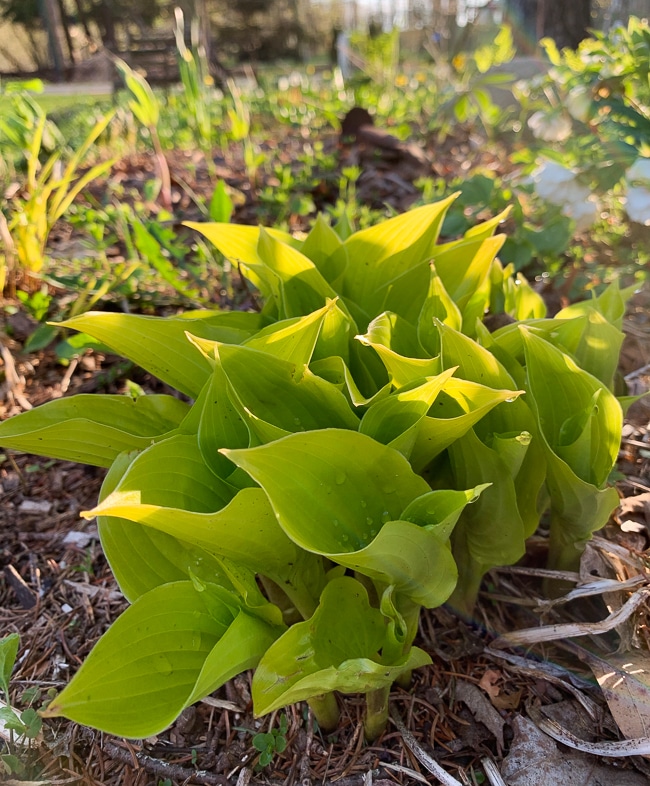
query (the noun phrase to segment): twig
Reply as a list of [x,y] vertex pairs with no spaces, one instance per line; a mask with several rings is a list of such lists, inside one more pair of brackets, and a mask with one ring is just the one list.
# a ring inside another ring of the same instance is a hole
[[611,614],[602,621],[594,623],[577,623],[555,624],[537,628],[530,628],[502,635],[492,643],[492,647],[499,648],[528,645],[579,636],[601,634],[609,631],[616,627],[629,618],[650,596],[650,588],[643,588],[636,593],[617,611]]
[[544,717],[537,709],[529,708],[529,714],[531,718],[541,730],[559,742],[567,746],[586,753],[606,757],[623,757],[650,754],[650,738],[628,739],[616,742],[609,742],[593,743],[577,738],[554,720]]
[[447,773],[419,744],[413,735],[406,727],[395,707],[390,707],[390,716],[401,734],[405,744],[409,749],[423,765],[431,773],[445,786],[463,786],[460,782]]
[[[139,765],[152,774],[182,781],[193,781],[210,786],[232,786],[232,784],[225,776],[185,767],[175,764],[171,764],[155,758],[141,752],[136,752],[135,756]],[[113,759],[133,767],[133,758],[130,752],[125,750],[112,742],[106,741],[103,747],[107,754]]]

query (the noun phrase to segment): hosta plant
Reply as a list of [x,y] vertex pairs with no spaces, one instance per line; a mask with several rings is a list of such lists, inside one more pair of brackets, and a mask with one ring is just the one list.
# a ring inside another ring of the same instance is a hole
[[568,308],[548,320],[540,297],[496,257],[505,237],[494,234],[502,215],[475,227],[454,243],[437,242],[450,199],[417,209],[341,239],[321,216],[304,241],[275,230],[227,224],[192,224],[238,266],[264,300],[260,313],[198,311],[168,318],[89,312],[63,324],[88,334],[151,372],[184,396],[77,395],[52,402],[0,424],[0,445],[110,468],[97,506],[82,516],[97,519],[104,551],[130,607],[110,628],[47,712],[125,736],[145,737],[163,729],[186,707],[245,669],[255,668],[252,689],[255,713],[262,714],[307,699],[323,727],[338,723],[334,691],[367,693],[366,735],[372,739],[384,726],[391,683],[408,681],[411,670],[429,662],[429,656],[414,644],[420,610],[448,602],[470,611],[485,571],[518,561],[543,515],[550,523],[549,565],[573,568],[590,533],[604,524],[618,497],[606,482],[618,451],[622,407],[611,391],[621,339],[625,295],[613,284],[598,298]]

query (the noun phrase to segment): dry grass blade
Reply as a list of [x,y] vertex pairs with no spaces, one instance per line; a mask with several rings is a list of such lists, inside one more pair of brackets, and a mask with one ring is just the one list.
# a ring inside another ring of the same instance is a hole
[[429,785],[429,781],[420,773],[410,768],[399,765],[388,763],[383,763],[382,766],[383,768],[395,771],[407,775],[417,781]]
[[499,648],[528,645],[587,635],[596,635],[608,632],[627,620],[638,608],[650,598],[650,588],[645,587],[636,593],[617,611],[600,622],[592,623],[570,623],[549,625],[537,628],[526,629],[502,635],[492,643],[492,647]]
[[544,717],[536,712],[528,711],[531,717],[540,729],[557,741],[567,746],[585,753],[606,757],[624,757],[650,754],[650,738],[631,739],[614,742],[591,743],[576,737],[555,721]]
[[625,581],[619,581],[615,579],[604,579],[588,583],[576,588],[565,595],[561,597],[548,600],[544,599],[538,603],[538,609],[545,610],[580,598],[621,591],[625,591],[637,588],[648,583],[647,578],[642,575],[637,575]]
[[451,776],[419,745],[412,733],[408,730],[396,709],[392,706],[390,712],[391,717],[401,734],[405,744],[409,749],[430,773],[431,773],[445,786],[462,786],[462,783]]
[[495,762],[488,758],[483,758],[481,761],[486,776],[491,786],[507,786],[500,773]]

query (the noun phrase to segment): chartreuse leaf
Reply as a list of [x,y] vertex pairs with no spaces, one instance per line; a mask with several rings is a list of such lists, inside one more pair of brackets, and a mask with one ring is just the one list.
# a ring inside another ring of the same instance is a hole
[[242,417],[257,434],[258,438],[263,438],[251,417],[287,432],[331,427],[357,429],[360,421],[351,410],[344,396],[335,386],[314,374],[306,367],[245,346],[222,345],[219,350],[220,363],[236,399],[232,401],[237,407]]
[[379,344],[407,357],[428,358],[427,354],[419,343],[417,329],[398,314],[393,312],[383,312],[368,325],[368,329],[364,337],[369,345]]
[[261,330],[243,343],[247,347],[265,352],[286,361],[293,363],[298,367],[306,365],[310,362],[325,319],[329,311],[335,307],[335,301],[329,301],[325,306],[303,317],[297,317],[279,321]]
[[279,307],[281,319],[306,315],[322,307],[330,299],[335,299],[337,294],[328,283],[311,260],[295,248],[278,240],[264,229],[260,227],[257,252],[264,265],[276,275],[280,283],[280,296]]
[[426,378],[421,384],[414,384],[401,389],[386,398],[381,399],[370,406],[363,417],[359,427],[359,431],[386,445],[390,445],[408,458],[414,446],[422,420],[426,415],[438,394],[455,370],[451,369],[435,377]]
[[[264,265],[257,252],[260,233],[259,227],[234,224],[214,223],[204,223],[187,222],[186,225],[204,235],[231,263],[239,268],[253,284],[268,300],[278,305],[280,295],[279,290],[279,283],[276,275]],[[300,241],[295,240],[291,235],[275,229],[267,229],[268,233],[280,241],[300,247]]]
[[290,435],[273,443],[244,450],[224,450],[225,455],[251,475],[262,487],[268,496],[281,526],[293,541],[302,548],[319,553],[334,553],[355,551],[368,545],[385,521],[399,519],[402,510],[416,497],[430,490],[425,480],[414,473],[406,459],[396,451],[356,432],[338,429],[324,429]]
[[[390,584],[403,596],[413,603],[430,608],[438,607],[449,598],[457,583],[458,571],[447,539],[438,535],[435,529],[425,529],[408,521],[393,520],[384,523],[373,539],[373,528],[369,528],[366,540],[370,540],[368,545],[352,552],[324,553],[328,558],[373,579],[381,589]],[[348,545],[343,537],[343,547]]]
[[346,693],[371,691],[391,684],[401,674],[411,669],[430,663],[429,655],[414,647],[396,663],[382,664],[380,651],[386,640],[387,626],[382,613],[370,605],[365,587],[353,578],[343,577],[332,581],[324,589],[319,607],[311,619],[294,625],[269,648],[258,665],[253,680],[252,691],[255,711],[258,715],[270,712],[286,705],[336,690]]
[[[227,223],[209,222],[204,223],[192,222],[184,222],[184,225],[199,232],[207,238],[227,259],[236,264],[241,262],[245,264],[259,264],[260,260],[257,251],[260,227]],[[266,231],[275,238],[280,241],[299,248],[302,244],[288,233],[269,227]]]
[[191,581],[164,584],[143,595],[117,619],[95,646],[71,682],[52,702],[44,713],[47,718],[62,715],[72,720],[121,736],[141,738],[160,732],[172,722],[183,709],[199,697],[208,694],[239,672],[254,665],[282,630],[258,618],[246,615],[236,597],[216,585],[202,585],[199,591]]
[[380,315],[370,323],[367,334],[355,337],[361,344],[373,348],[381,360],[393,385],[398,389],[427,377],[437,376],[442,370],[439,357],[428,357],[419,342],[416,329],[395,313],[385,313]]
[[570,357],[542,339],[523,329],[530,391],[536,407],[542,433],[552,451],[568,462],[574,472],[587,482],[599,487],[605,484],[618,455],[622,425],[622,412],[616,398],[596,379],[578,367]]
[[135,399],[127,396],[80,394],[72,397],[54,400],[23,414],[20,418],[13,418],[0,424],[0,444],[8,448],[99,466],[108,467],[120,453],[126,450],[143,449],[177,429],[189,410],[188,405],[171,396],[161,395],[141,396]]
[[15,632],[0,639],[0,687],[3,691],[7,702],[9,699],[9,683],[16,658],[20,641],[19,635]]
[[341,248],[342,242],[338,235],[326,220],[323,214],[319,213],[307,237],[304,241],[300,250],[306,256],[313,262],[325,279],[335,288],[337,280],[344,271],[347,264],[347,255],[338,256],[335,263],[332,255]]
[[360,391],[350,370],[341,356],[320,359],[313,362],[310,368],[312,372],[334,385],[343,392],[350,404],[354,407],[366,406],[387,396],[390,392],[391,384],[387,383],[372,395],[367,397]]
[[525,539],[529,534],[519,511],[514,479],[508,466],[501,458],[497,451],[488,447],[471,430],[449,447],[449,456],[452,471],[456,485],[467,488],[487,483],[491,484],[474,504],[465,508],[452,534],[453,553],[459,569],[458,587],[452,601],[465,610],[472,608],[483,574],[494,566],[514,564],[525,552]]
[[88,519],[96,515],[122,518],[156,529],[215,555],[233,560],[288,587],[287,592],[303,591],[303,579],[319,588],[322,572],[319,560],[300,552],[279,527],[266,496],[260,489],[247,488],[237,492],[212,473],[202,459],[195,437],[172,437],[143,452],[132,462],[114,490],[93,510],[81,514]]
[[622,426],[622,411],[616,398],[596,379],[579,368],[569,356],[523,328],[530,390],[533,397],[540,430],[547,450],[548,473],[547,484],[551,500],[551,532],[549,560],[555,568],[574,568],[579,560],[580,551],[593,531],[603,526],[618,503],[618,495],[613,488],[603,488],[617,457]]
[[445,288],[441,279],[437,274],[433,264],[430,269],[430,276],[428,293],[418,319],[417,332],[419,343],[430,356],[438,356],[440,352],[440,341],[439,332],[434,322],[434,318],[458,331],[461,330],[463,318],[460,310]]
[[564,319],[551,335],[550,339],[554,345],[567,351],[583,370],[600,380],[607,388],[612,389],[624,336],[623,332],[612,324],[595,308],[585,308],[582,317]]
[[433,260],[436,272],[441,279],[446,290],[463,313],[471,297],[488,278],[493,260],[505,241],[505,234],[484,238],[480,236],[461,240],[435,250]]
[[228,382],[218,359],[214,365],[212,376],[192,408],[193,412],[181,426],[181,431],[190,434],[198,434],[198,444],[204,461],[217,476],[227,478],[234,469],[234,465],[218,452],[221,447],[246,447],[249,443],[249,432],[245,422],[240,415],[231,399]]
[[509,404],[520,395],[522,391],[496,389],[465,380],[452,377],[446,381],[443,391],[431,408],[428,415],[419,424],[416,440],[410,456],[410,460],[414,470],[420,472],[437,456],[457,439],[461,437],[497,406],[505,402]]
[[490,484],[486,482],[466,491],[444,490],[434,490],[417,498],[410,503],[402,514],[402,519],[434,532],[444,542],[448,541],[460,516],[467,504],[474,503]]
[[[206,551],[161,531],[130,521],[111,516],[99,516],[97,522],[102,548],[120,588],[127,599],[132,602],[145,593],[162,584],[187,580],[194,576],[203,581],[217,582],[223,586],[230,588],[226,575],[217,559]],[[138,453],[125,453],[118,457],[111,467],[100,490],[100,502],[111,494]]]
[[339,261],[343,259],[342,266],[346,265],[340,291],[344,299],[355,304],[365,313],[368,320],[384,309],[387,296],[397,281],[418,266],[427,263],[430,248],[437,239],[445,213],[456,195],[436,203],[418,208],[351,235],[331,258],[332,264],[338,267]]
[[239,451],[224,451],[229,458],[248,472],[262,487],[268,496],[281,526],[293,541],[307,551],[323,555],[338,563],[354,569],[384,584],[395,584],[398,590],[415,602],[429,606],[439,605],[447,598],[455,583],[456,573],[451,554],[437,536],[409,522],[399,520],[401,512],[414,498],[430,490],[426,481],[414,474],[402,455],[362,434],[334,429],[292,435],[267,445]]
[[621,290],[619,286],[618,278],[614,278],[607,288],[598,296],[594,296],[591,300],[581,301],[564,308],[556,315],[558,319],[570,319],[587,314],[591,309],[595,309],[611,324],[617,329],[621,329],[627,301],[637,289],[637,285],[632,285]]
[[[192,312],[184,317],[164,318],[115,313],[88,312],[59,324],[85,332],[109,346],[117,353],[133,361],[171,386],[192,397],[196,397],[211,373],[211,365],[186,338],[186,332],[212,340],[239,343],[260,328],[260,316],[256,314],[249,315],[233,312],[229,314],[218,312]],[[251,317],[245,321],[250,327],[242,327],[242,317]]]

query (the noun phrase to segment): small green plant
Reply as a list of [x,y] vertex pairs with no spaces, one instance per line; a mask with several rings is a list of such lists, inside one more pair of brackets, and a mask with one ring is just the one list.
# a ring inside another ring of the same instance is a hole
[[27,161],[27,181],[22,190],[11,201],[7,226],[18,265],[21,269],[38,274],[45,265],[47,240],[54,224],[65,214],[75,199],[89,183],[108,171],[115,160],[101,162],[79,175],[79,170],[90,149],[112,120],[110,114],[99,120],[81,146],[70,158],[64,167],[60,162],[60,152],[56,151],[50,155],[45,164],[41,165],[40,157],[47,120],[43,113],[38,121],[26,153]]
[[[25,771],[25,765],[17,754],[19,749],[39,735],[42,725],[42,720],[36,710],[29,706],[20,713],[9,705],[9,684],[12,671],[14,667],[20,641],[18,634],[15,633],[0,639],[0,685],[6,701],[4,706],[0,705],[0,724],[9,732],[8,753],[0,752],[0,761],[6,774],[22,775]],[[38,691],[31,691],[31,695],[26,692],[23,696],[23,702],[29,704],[38,697]]]
[[191,32],[192,45],[189,49],[185,43],[185,28],[183,10],[176,6],[174,10],[175,18],[175,35],[179,68],[185,101],[200,146],[203,152],[210,173],[214,175],[214,164],[212,153],[215,131],[215,119],[211,110],[214,90],[214,81],[211,76],[205,50],[199,42],[200,37],[197,19],[192,19]]
[[130,94],[129,107],[136,118],[148,132],[153,146],[160,179],[160,194],[163,207],[168,210],[172,209],[171,177],[168,164],[163,150],[158,131],[158,125],[160,118],[160,103],[146,79],[121,59],[113,56],[116,67],[120,73]]
[[[260,314],[203,310],[165,318],[90,312],[65,321],[64,327],[84,331],[190,398],[190,404],[172,395],[79,395],[57,400],[0,424],[0,445],[110,468],[96,507],[81,515],[97,519],[103,549],[130,607],[113,624],[47,711],[123,736],[148,737],[170,724],[184,708],[247,668],[253,668],[252,696],[257,716],[305,699],[322,729],[334,729],[340,716],[334,692],[367,694],[365,733],[372,740],[386,727],[390,686],[431,660],[414,642],[421,610],[449,602],[469,614],[486,570],[518,561],[542,517],[550,524],[549,567],[574,570],[590,533],[604,525],[619,496],[606,485],[619,450],[624,405],[611,392],[621,343],[625,293],[614,283],[597,298],[573,305],[547,320],[542,299],[513,268],[497,259],[506,237],[495,233],[502,215],[471,227],[456,242],[437,242],[452,196],[354,233],[348,225],[336,233],[321,215],[304,241],[277,230],[223,223],[191,224],[239,268],[264,301]],[[490,333],[488,316],[498,316],[506,325]]]
[[286,714],[281,713],[278,728],[273,728],[268,732],[255,734],[252,739],[252,744],[255,749],[260,752],[257,766],[261,769],[269,765],[274,759],[276,754],[282,753],[287,748],[287,741],[286,736],[288,728],[288,723]]
[[227,111],[230,124],[229,136],[234,141],[241,141],[243,146],[243,155],[246,172],[252,185],[255,181],[258,169],[268,158],[255,144],[251,135],[251,129],[250,110],[243,98],[240,90],[232,79],[228,79],[227,84],[232,101],[232,105]]

